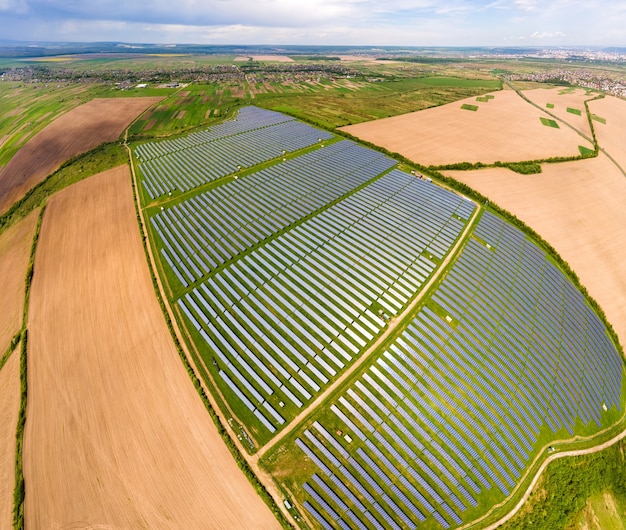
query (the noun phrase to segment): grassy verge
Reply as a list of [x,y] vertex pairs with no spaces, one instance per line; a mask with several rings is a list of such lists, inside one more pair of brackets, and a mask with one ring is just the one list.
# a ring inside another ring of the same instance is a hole
[[23,530],[25,525],[24,516],[25,486],[23,471],[23,448],[24,430],[26,419],[27,393],[27,321],[30,292],[34,270],[35,254],[40,232],[45,206],[40,213],[31,249],[31,255],[25,281],[25,297],[21,337],[22,341],[20,363],[20,406],[16,431],[16,449],[15,456],[16,460],[15,473],[13,524],[15,530]]
[[83,179],[111,168],[127,163],[128,159],[122,146],[117,143],[108,143],[100,146],[84,154],[69,160],[63,164],[60,168],[30,190],[5,213],[0,218],[0,234],[34,210],[44,204],[48,197],[68,186]]
[[590,497],[607,490],[622,495],[626,494],[626,466],[624,456],[626,442],[623,441],[600,452],[582,456],[556,460],[549,465],[526,505],[516,516],[502,526],[502,530],[556,530],[568,528],[574,521]]

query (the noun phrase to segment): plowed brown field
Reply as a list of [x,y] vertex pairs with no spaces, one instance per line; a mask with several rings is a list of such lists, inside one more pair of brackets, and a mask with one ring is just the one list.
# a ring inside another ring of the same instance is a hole
[[626,230],[626,179],[609,159],[602,155],[598,158],[566,163],[543,165],[543,174],[524,176],[499,168],[468,172],[456,171],[445,172],[456,179],[466,183],[521,219],[549,242],[571,266],[590,293],[599,303],[618,334],[622,344],[626,345]]
[[[399,116],[343,127],[343,130],[357,137],[398,153],[413,161],[426,165],[441,165],[463,162],[477,162],[492,163],[498,161],[509,162],[550,158],[557,156],[579,156],[579,144],[593,149],[593,146],[568,127],[553,128],[542,124],[539,118],[548,116],[526,101],[513,91],[501,91],[493,94],[495,98],[487,102],[478,102],[475,97],[437,107]],[[461,108],[464,103],[479,106],[477,111],[465,110]]]
[[33,238],[40,210],[36,210],[0,236],[0,358],[9,346],[11,338],[21,329],[24,304],[25,288],[25,281]]
[[[591,95],[587,95],[585,89],[577,89],[572,91],[561,88],[552,88],[548,89],[535,89],[522,92],[527,98],[548,112],[556,116],[577,129],[588,137],[592,136],[588,118],[586,112],[584,102],[593,98],[597,94]],[[580,116],[568,111],[568,108],[575,109],[580,111]],[[554,108],[547,108],[548,103],[554,104]]]
[[30,189],[58,168],[62,163],[103,143],[116,140],[124,130],[142,111],[162,98],[146,97],[148,98],[118,98],[96,99],[73,109],[55,120],[27,142],[0,172],[0,214],[7,210],[16,200],[20,198]]
[[13,518],[13,495],[15,471],[15,453],[17,420],[20,402],[20,385],[19,358],[20,354],[19,350],[14,352],[0,371],[0,528],[12,528]]
[[278,528],[278,523],[234,462],[195,390],[174,347],[154,293],[135,215],[128,167],[122,167],[94,176],[67,188],[51,198],[44,217],[36,259],[29,314],[29,395],[24,447],[24,472],[26,484],[26,527],[32,528],[98,527],[129,528]]
[[604,148],[617,162],[621,167],[623,171],[626,171],[626,101],[610,96],[590,102],[589,106],[592,113],[606,120],[606,125],[594,120],[594,125],[598,142],[601,148]]

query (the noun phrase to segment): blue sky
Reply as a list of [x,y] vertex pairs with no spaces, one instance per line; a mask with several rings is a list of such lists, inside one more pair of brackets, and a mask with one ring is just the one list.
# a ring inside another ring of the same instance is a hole
[[375,45],[421,46],[538,46],[557,45],[626,46],[626,0],[323,0],[0,0],[0,38],[21,40],[146,42],[151,43]]

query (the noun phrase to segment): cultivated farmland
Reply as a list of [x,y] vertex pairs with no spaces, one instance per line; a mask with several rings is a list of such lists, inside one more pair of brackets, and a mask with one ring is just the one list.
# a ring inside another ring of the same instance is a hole
[[626,172],[626,101],[610,96],[604,96],[606,97],[589,103],[590,110],[595,117],[594,124],[598,142],[601,148],[605,149],[621,167],[622,172]]
[[[569,128],[563,127],[557,129],[543,126],[539,118],[548,116],[524,100],[515,91],[507,91],[492,93],[495,97],[487,102],[479,102],[472,98],[434,108],[395,117],[344,127],[344,131],[425,165],[443,165],[462,162],[474,162],[492,163],[497,161],[508,162],[542,159],[558,156],[579,156],[578,145],[593,149],[592,145]],[[475,112],[468,112],[462,109],[463,104],[478,107]]]
[[626,213],[623,207],[626,200],[626,181],[623,174],[602,154],[599,158],[551,165],[542,165],[542,175],[521,175],[502,168],[493,168],[470,172],[458,171],[445,173],[466,183],[520,218],[545,238],[574,269],[591,294],[600,304],[619,336],[622,343],[626,343],[626,298],[615,293],[626,293],[626,276],[623,265],[626,259]]
[[155,297],[139,235],[131,189],[129,169],[126,165],[80,182],[55,195],[48,204],[39,240],[29,310],[28,413],[23,453],[26,490],[26,526],[32,528],[91,526],[126,528],[203,528],[209,520],[216,528],[278,528],[278,524],[235,463],[216,430],[177,354]]
[[30,256],[30,252],[39,212],[38,210],[33,212],[27,217],[0,235],[0,305],[1,309],[0,314],[0,358],[6,351],[12,338],[19,332],[22,326],[23,312],[25,293],[25,279]]
[[160,98],[103,98],[94,100],[75,108],[59,117],[28,141],[0,172],[0,213],[6,211],[12,204],[66,161],[103,143],[116,140],[127,126],[146,108],[160,100]]
[[[528,90],[523,92],[524,96],[537,105],[575,128],[590,139],[592,137],[591,130],[585,107],[584,102],[592,99],[599,94],[582,89],[548,88],[550,89],[540,89]],[[553,107],[548,107],[549,103]]]
[[[518,229],[473,202],[422,177],[398,169],[390,158],[350,141],[330,138],[293,147],[291,157],[260,156],[235,177],[226,171],[211,177],[216,151],[232,148],[235,158],[248,144],[263,154],[263,138],[249,133],[291,123],[276,113],[252,108],[242,110],[243,130],[235,120],[179,141],[143,144],[136,148],[151,240],[172,303],[209,386],[215,389],[227,419],[240,427],[240,438],[250,453],[256,450],[297,512],[316,528],[450,528],[477,519],[512,492],[537,456],[553,441],[591,435],[618,422],[623,412],[623,363],[604,325],[583,296],[546,253]],[[187,175],[172,166],[161,171],[156,190],[150,162],[176,152],[178,167],[188,167]],[[197,137],[206,137],[202,159],[192,160]],[[385,333],[390,334],[380,348],[371,347]],[[478,115],[503,94],[479,106]],[[267,144],[273,146],[277,136],[268,133]],[[308,139],[320,134],[304,128]],[[535,108],[510,92],[531,111]],[[197,178],[184,189],[184,179]]]
[[15,480],[15,464],[16,430],[20,398],[20,353],[18,348],[0,370],[0,527],[5,528],[12,528],[13,522],[13,492]]

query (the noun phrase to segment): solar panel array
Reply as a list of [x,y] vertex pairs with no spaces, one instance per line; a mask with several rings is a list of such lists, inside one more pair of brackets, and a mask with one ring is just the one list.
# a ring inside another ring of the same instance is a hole
[[[374,339],[386,325],[377,308],[389,317],[397,314],[420,288],[437,265],[424,254],[443,256],[451,247],[466,224],[457,218],[467,219],[475,206],[451,192],[396,169],[308,220],[231,263],[211,276],[178,300],[178,305],[218,363],[221,377],[240,401],[271,434],[312,399]],[[277,412],[281,402],[285,405]]]
[[364,148],[348,140],[329,145],[208,191],[178,205],[163,211],[150,219],[163,244],[162,252],[183,286],[194,283],[240,253],[352,191],[395,165],[393,160],[377,152]]
[[245,107],[240,110],[236,118],[197,133],[173,140],[160,140],[139,145],[135,150],[143,177],[142,185],[152,200],[177,190],[185,192],[217,179],[236,172],[241,168],[251,167],[279,156],[313,145],[319,141],[332,138],[332,134],[315,128],[279,113],[254,107]]
[[[620,407],[623,368],[621,358],[608,337],[603,324],[571,283],[523,233],[490,213],[485,213],[463,252],[431,299],[398,338],[330,407],[332,421],[316,422],[295,441],[318,469],[305,484],[305,509],[321,525],[367,528],[410,528],[454,527],[464,522],[463,513],[481,502],[481,493],[494,488],[506,497],[529,464],[541,431],[572,435],[576,424],[600,423],[604,407]],[[339,429],[353,439],[352,443],[332,433]]]

